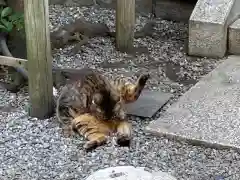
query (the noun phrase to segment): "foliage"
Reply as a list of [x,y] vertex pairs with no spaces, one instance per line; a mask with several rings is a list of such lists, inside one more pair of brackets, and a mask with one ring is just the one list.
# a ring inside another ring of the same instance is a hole
[[8,33],[12,31],[15,26],[18,31],[24,28],[24,14],[22,13],[17,12],[13,12],[12,8],[8,7],[0,7],[0,31],[4,32],[8,32]]

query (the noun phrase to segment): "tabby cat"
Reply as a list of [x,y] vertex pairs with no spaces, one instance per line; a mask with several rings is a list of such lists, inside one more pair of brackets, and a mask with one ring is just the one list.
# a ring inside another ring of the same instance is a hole
[[93,70],[89,70],[85,75],[78,79],[74,80],[65,86],[61,92],[57,100],[56,106],[56,116],[60,122],[64,123],[64,120],[69,120],[68,108],[72,108],[81,114],[86,113],[93,113],[96,115],[101,116],[102,119],[110,119],[114,116],[118,117],[121,119],[125,119],[125,112],[123,108],[123,104],[120,100],[120,97],[117,91],[113,89],[109,81],[98,72]]
[[82,78],[80,82],[79,79],[69,86],[66,86],[58,98],[56,113],[61,123],[64,118],[60,116],[60,111],[66,115],[64,119],[71,121],[73,129],[81,135],[88,139],[88,141],[85,145],[86,150],[98,146],[106,142],[107,133],[118,132],[117,141],[119,145],[128,145],[130,141],[132,132],[130,124],[126,120],[126,113],[124,108],[124,104],[136,101],[140,95],[150,75],[141,74],[135,85],[125,80],[125,78],[119,78],[111,80],[106,79],[98,73],[92,73]]

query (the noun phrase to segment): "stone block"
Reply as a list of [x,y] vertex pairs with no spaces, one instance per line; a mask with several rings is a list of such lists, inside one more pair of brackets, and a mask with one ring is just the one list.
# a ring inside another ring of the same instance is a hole
[[229,26],[228,33],[229,31],[228,36],[228,47],[229,45],[228,49],[229,53],[234,54],[240,54],[240,19],[237,19],[236,21]]
[[208,147],[221,148],[235,148],[240,150],[240,108],[240,56],[231,56],[223,62],[214,70],[203,78],[194,86],[182,96],[180,97],[179,101],[175,103],[168,108],[162,117],[152,122],[146,127],[146,131],[156,135],[163,135],[170,138],[186,141],[194,145],[204,145]]
[[198,1],[190,17],[189,24],[189,35],[188,50],[188,54],[191,55],[221,58],[224,56],[227,50],[227,30],[228,26],[235,17],[236,13],[236,8],[232,8],[240,3],[234,3],[239,0],[198,0]]

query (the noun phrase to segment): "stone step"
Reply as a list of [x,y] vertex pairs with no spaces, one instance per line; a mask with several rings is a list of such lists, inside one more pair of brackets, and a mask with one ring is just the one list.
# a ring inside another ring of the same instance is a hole
[[174,104],[158,119],[152,122],[146,127],[146,131],[158,135],[163,135],[167,137],[186,141],[196,145],[205,145],[209,147],[222,148],[230,147],[240,149],[240,74],[240,56],[235,56],[230,56],[214,70],[203,78],[180,98],[179,101]]

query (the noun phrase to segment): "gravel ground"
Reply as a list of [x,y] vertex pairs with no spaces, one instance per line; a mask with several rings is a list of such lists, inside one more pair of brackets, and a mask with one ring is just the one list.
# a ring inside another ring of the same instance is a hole
[[[181,180],[213,180],[220,176],[230,180],[236,180],[240,179],[240,154],[232,150],[219,150],[193,146],[183,143],[168,140],[168,139],[155,137],[145,133],[144,128],[152,119],[144,119],[134,117],[130,117],[134,127],[134,137],[132,145],[130,149],[116,146],[114,142],[114,138],[105,146],[99,147],[95,151],[88,153],[84,152],[82,148],[84,140],[76,134],[73,138],[67,138],[63,136],[62,131],[55,119],[40,120],[26,117],[25,109],[27,108],[28,97],[27,93],[23,91],[16,94],[0,91],[0,105],[8,107],[3,109],[0,113],[1,122],[0,127],[0,180],[17,179],[64,179],[83,179],[92,172],[100,168],[119,165],[145,166],[148,170],[161,170],[169,173]],[[149,53],[133,55],[132,56],[122,53],[116,52],[111,40],[107,38],[96,38],[92,39],[90,45],[84,47],[81,53],[71,56],[69,52],[73,46],[70,46],[56,51],[54,55],[54,61],[56,65],[64,67],[74,67],[79,68],[86,66],[99,69],[108,76],[126,75],[133,80],[136,78],[136,74],[147,71],[152,75],[147,87],[151,89],[174,93],[174,97],[164,109],[156,115],[153,119],[155,119],[174,101],[205,74],[212,70],[220,61],[213,59],[187,57],[184,52],[184,42],[187,36],[187,25],[183,23],[177,23],[157,19],[156,32],[154,38],[146,38],[135,40],[135,47],[144,46],[148,48]],[[50,6],[50,12],[51,30],[64,23],[69,22],[80,16],[82,16],[91,21],[107,23],[110,28],[114,28],[114,12],[106,9],[73,8],[57,6]],[[141,28],[147,21],[147,17],[137,17],[137,29]],[[104,68],[102,63],[114,63],[119,68]],[[12,112],[2,112],[10,110]]]

